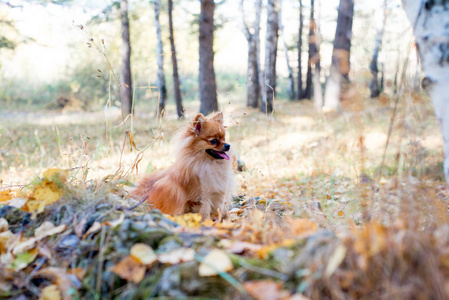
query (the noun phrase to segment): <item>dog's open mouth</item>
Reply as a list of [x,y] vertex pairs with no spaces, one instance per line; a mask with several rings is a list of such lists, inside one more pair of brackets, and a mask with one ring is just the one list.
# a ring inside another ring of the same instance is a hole
[[216,151],[212,149],[207,149],[206,152],[211,156],[216,159],[224,159],[228,160],[230,159],[227,153],[223,152]]

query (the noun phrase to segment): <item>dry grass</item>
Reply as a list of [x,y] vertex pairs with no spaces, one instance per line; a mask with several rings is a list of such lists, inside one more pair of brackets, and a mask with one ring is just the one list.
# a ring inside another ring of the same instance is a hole
[[[287,294],[301,294],[316,299],[339,299],[382,298],[391,299],[428,298],[443,299],[449,296],[449,292],[445,286],[449,278],[448,197],[441,170],[442,144],[438,126],[428,99],[417,94],[406,94],[400,98],[390,137],[389,128],[394,102],[384,96],[380,102],[355,96],[352,103],[347,103],[341,115],[326,115],[315,113],[311,103],[277,102],[275,115],[266,116],[256,111],[241,108],[241,103],[224,105],[224,110],[229,128],[229,140],[245,165],[245,171],[238,173],[240,201],[233,205],[241,210],[239,217],[234,218],[235,226],[230,232],[219,228],[202,236],[191,233],[177,235],[172,223],[157,214],[148,213],[145,207],[140,207],[136,213],[126,213],[127,229],[110,230],[89,238],[93,245],[84,245],[73,264],[84,269],[87,273],[80,291],[82,295],[99,296],[206,296],[226,295],[229,299],[246,297],[237,283],[260,279],[276,280]],[[74,224],[84,215],[90,220],[112,220],[120,214],[115,208],[126,203],[126,191],[122,186],[134,181],[144,173],[167,167],[173,160],[171,141],[176,130],[188,122],[171,118],[156,121],[151,114],[137,113],[131,124],[136,145],[145,154],[138,164],[139,174],[134,173],[136,158],[140,158],[138,149],[131,152],[116,112],[105,118],[101,114],[63,115],[44,113],[17,118],[5,118],[0,121],[0,155],[2,187],[28,184],[45,168],[56,167],[70,169],[69,191],[61,204],[65,211],[56,206],[31,223],[38,227],[39,222],[49,218],[56,223]],[[256,259],[246,250],[232,257],[236,269],[229,274],[239,282],[234,282],[225,276],[220,279],[203,279],[188,275],[198,265],[192,262],[175,267],[155,266],[139,286],[114,281],[107,269],[118,261],[133,243],[146,240],[154,231],[158,237],[147,240],[153,248],[163,252],[166,244],[189,245],[201,254],[221,240],[221,247],[230,241],[249,242],[267,248],[268,259]],[[312,218],[321,229],[307,238],[299,236],[294,220],[299,217]],[[105,274],[93,275],[92,264],[105,267]],[[39,282],[32,281],[28,286],[14,288],[33,292]],[[108,245],[107,252],[100,255],[98,244]],[[197,102],[187,105],[187,112],[194,112]],[[152,219],[155,227],[139,228]],[[168,281],[172,286],[158,285],[161,278]],[[96,283],[94,276],[103,276],[102,283]],[[66,266],[62,255],[58,266]],[[57,246],[62,237],[51,241]],[[83,255],[89,256],[89,261],[83,261]],[[389,136],[388,149],[383,153]]]

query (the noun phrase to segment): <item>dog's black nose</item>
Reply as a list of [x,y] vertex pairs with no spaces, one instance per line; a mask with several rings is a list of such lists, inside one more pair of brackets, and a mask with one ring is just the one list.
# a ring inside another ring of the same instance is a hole
[[225,144],[224,147],[224,151],[226,151],[230,150],[230,144]]

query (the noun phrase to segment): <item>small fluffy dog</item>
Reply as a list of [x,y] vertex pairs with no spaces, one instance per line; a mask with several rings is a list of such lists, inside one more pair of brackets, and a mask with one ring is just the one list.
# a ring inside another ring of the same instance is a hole
[[220,209],[222,215],[226,214],[226,202],[230,200],[235,182],[234,173],[229,153],[231,146],[225,142],[225,128],[223,124],[223,114],[220,112],[206,118],[203,114],[197,114],[177,138],[179,143],[176,150],[177,154],[175,163],[167,169],[152,174],[144,178],[131,194],[133,198],[149,203],[166,214],[180,214],[192,212],[200,214],[203,219],[217,218]]

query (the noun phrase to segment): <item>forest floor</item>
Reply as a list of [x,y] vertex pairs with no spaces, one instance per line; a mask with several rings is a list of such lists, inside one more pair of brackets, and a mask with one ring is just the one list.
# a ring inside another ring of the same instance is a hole
[[274,115],[264,115],[255,110],[242,109],[242,103],[227,103],[224,107],[230,142],[245,167],[237,173],[239,188],[230,209],[230,218],[220,223],[203,220],[197,215],[165,216],[143,205],[130,209],[135,203],[127,196],[133,184],[146,173],[167,167],[174,161],[172,141],[176,131],[187,124],[198,103],[187,104],[187,119],[179,120],[171,116],[156,120],[153,113],[137,113],[125,130],[118,109],[108,109],[103,112],[52,112],[3,114],[0,119],[0,298],[23,299],[140,299],[153,297],[159,299],[291,299],[428,298],[443,299],[449,297],[449,241],[448,196],[442,169],[442,140],[429,98],[414,94],[405,94],[399,99],[384,97],[373,101],[354,94],[352,103],[344,103],[341,114],[320,114],[315,112],[311,103],[278,100]]

